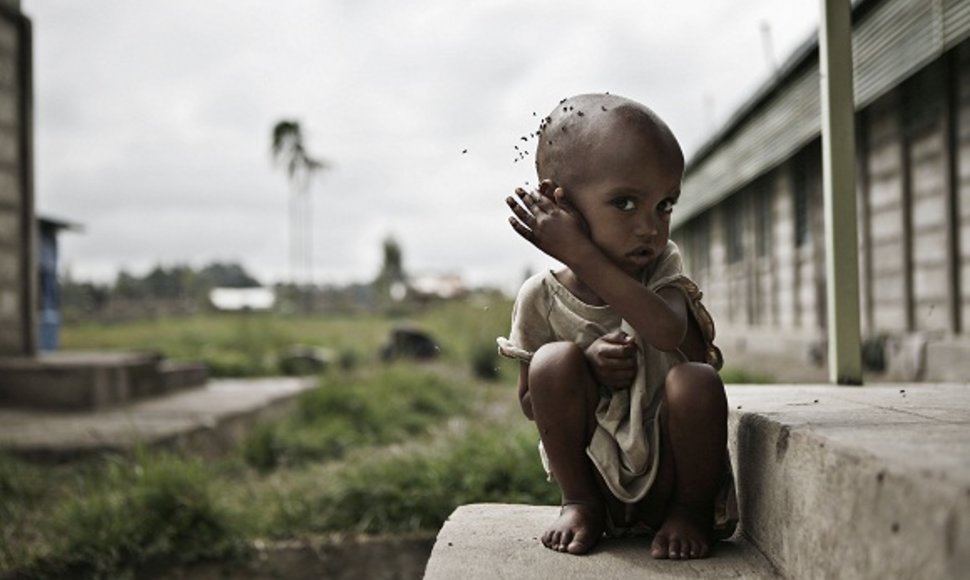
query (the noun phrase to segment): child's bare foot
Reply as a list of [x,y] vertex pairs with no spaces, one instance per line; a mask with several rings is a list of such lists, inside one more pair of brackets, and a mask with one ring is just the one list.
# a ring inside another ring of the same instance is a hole
[[671,506],[670,510],[660,529],[656,534],[651,545],[651,556],[657,559],[690,559],[706,557],[710,553],[711,533],[711,527],[709,514],[704,514],[693,511],[681,506]]
[[548,549],[575,554],[584,554],[593,548],[603,534],[605,525],[605,515],[603,506],[593,502],[567,502],[562,508],[559,518],[554,523],[542,536],[542,542]]

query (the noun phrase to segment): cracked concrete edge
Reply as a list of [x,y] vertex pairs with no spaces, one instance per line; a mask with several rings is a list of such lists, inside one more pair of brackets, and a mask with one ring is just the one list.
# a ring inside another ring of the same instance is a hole
[[894,578],[965,578],[970,567],[970,489],[931,471],[910,469],[868,452],[834,440],[807,426],[794,426],[759,412],[732,413],[729,430],[744,532],[785,577]]

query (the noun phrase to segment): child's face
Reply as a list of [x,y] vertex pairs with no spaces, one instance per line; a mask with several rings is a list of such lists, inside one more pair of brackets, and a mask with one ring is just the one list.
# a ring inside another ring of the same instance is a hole
[[663,252],[668,242],[671,211],[679,196],[684,166],[679,148],[626,131],[616,131],[595,147],[568,184],[563,184],[569,199],[580,212],[588,224],[592,241],[616,264],[631,276],[638,278]]

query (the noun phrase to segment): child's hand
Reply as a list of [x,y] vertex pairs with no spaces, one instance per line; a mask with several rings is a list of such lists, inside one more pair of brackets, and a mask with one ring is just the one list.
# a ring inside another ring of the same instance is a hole
[[637,369],[636,360],[636,344],[632,337],[620,331],[616,331],[598,338],[586,349],[585,353],[594,377],[599,384],[608,387],[613,390],[627,389],[631,386],[635,378]]
[[564,190],[545,179],[540,185],[538,192],[527,192],[521,188],[516,188],[515,192],[521,203],[517,203],[514,197],[510,196],[505,200],[515,215],[509,218],[512,227],[523,237],[545,253],[568,265],[570,258],[591,245],[587,224],[580,214],[566,198]]

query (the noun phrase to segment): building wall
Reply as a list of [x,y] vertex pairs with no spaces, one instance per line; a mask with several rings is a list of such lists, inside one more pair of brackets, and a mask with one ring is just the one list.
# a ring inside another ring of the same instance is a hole
[[29,77],[23,69],[24,51],[29,51],[29,43],[25,45],[25,33],[20,17],[8,4],[0,5],[0,356],[32,354],[34,350],[33,305],[34,280],[33,271],[33,209],[30,189],[24,178],[30,173],[24,169],[30,161],[25,158],[26,142],[25,98],[28,94],[22,88]]
[[[970,327],[970,40],[966,40],[858,111],[857,197],[859,201],[860,303],[863,335],[965,337]],[[674,231],[673,238],[688,245],[687,267],[701,282],[709,309],[727,335],[766,330],[781,336],[823,337],[826,320],[825,263],[820,151],[818,138],[701,214],[706,222],[694,218]],[[704,258],[698,237],[702,223],[710,223],[710,255]],[[703,258],[707,268],[696,265]]]
[[955,160],[953,172],[957,203],[954,213],[958,218],[955,230],[958,236],[955,246],[959,257],[957,261],[959,273],[956,277],[961,297],[959,301],[960,311],[959,326],[963,334],[970,333],[970,44],[965,43],[957,49],[955,56],[956,70],[953,86],[953,107],[956,117],[952,120],[954,137],[952,147]]

